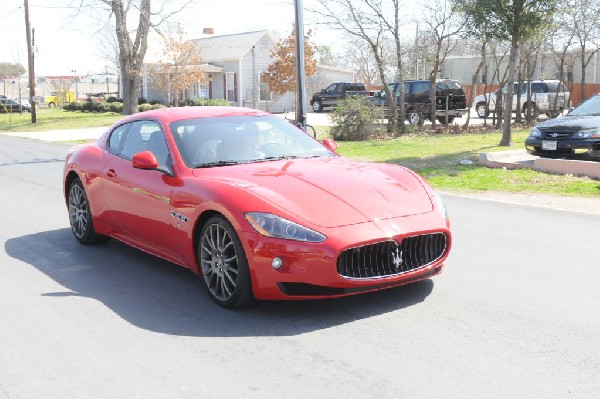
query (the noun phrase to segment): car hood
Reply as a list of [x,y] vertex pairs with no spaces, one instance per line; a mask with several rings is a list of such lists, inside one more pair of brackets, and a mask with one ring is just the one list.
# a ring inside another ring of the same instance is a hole
[[[193,172],[198,176],[211,177],[252,193],[278,208],[294,215],[298,218],[322,227],[336,227],[376,220],[426,213],[434,209],[428,193],[419,178],[408,169],[395,165],[357,162],[340,157],[333,157],[253,163],[207,169],[197,169]],[[246,209],[251,211],[260,209]]]
[[546,131],[551,130],[556,131],[573,132],[588,129],[600,128],[600,116],[573,116],[567,115],[560,118],[552,119],[539,123],[536,127],[542,131]]

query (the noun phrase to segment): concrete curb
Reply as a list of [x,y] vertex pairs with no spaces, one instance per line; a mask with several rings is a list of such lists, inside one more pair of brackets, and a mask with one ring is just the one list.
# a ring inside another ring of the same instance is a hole
[[520,169],[525,168],[533,169],[534,162],[538,157],[530,155],[524,150],[510,150],[506,151],[485,153],[480,153],[479,160],[479,164],[492,168]]
[[600,179],[600,162],[579,160],[543,158],[530,155],[524,150],[511,150],[507,151],[485,153],[481,153],[479,157],[479,164],[492,168],[518,169],[527,168],[548,173],[565,174],[569,174],[579,176],[585,176]]
[[569,174],[579,176],[586,176],[598,179],[600,179],[600,162],[559,159],[539,158],[534,161],[534,169],[547,172],[563,174]]

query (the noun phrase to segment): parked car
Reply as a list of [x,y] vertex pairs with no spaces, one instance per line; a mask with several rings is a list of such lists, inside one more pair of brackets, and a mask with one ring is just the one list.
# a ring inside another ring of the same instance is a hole
[[364,83],[356,82],[337,82],[329,85],[328,87],[313,95],[310,101],[310,104],[314,112],[320,112],[324,110],[324,108],[336,106],[340,101],[351,95],[371,95],[372,93],[366,90],[366,87]]
[[0,98],[0,113],[12,113],[31,112],[31,108],[27,106],[18,103],[13,100],[4,98]]
[[263,111],[234,107],[185,107],[147,111],[126,117],[115,124],[96,142],[75,146],[67,155],[64,172],[64,192],[73,236],[83,244],[92,244],[111,237],[187,268],[199,275],[211,298],[222,307],[238,307],[252,303],[254,299],[275,300],[310,299],[344,296],[383,289],[429,278],[440,273],[451,247],[450,224],[441,198],[421,177],[404,167],[392,164],[359,162],[336,155],[333,140],[318,141],[291,123]]
[[[460,117],[467,110],[466,96],[461,84],[458,81],[450,79],[440,79],[436,81],[436,112],[435,116],[440,123],[452,123],[456,117]],[[404,89],[404,109],[405,118],[412,124],[421,124],[426,120],[432,120],[431,113],[431,82],[428,80],[405,80],[403,85]],[[386,91],[383,89],[371,100],[378,105],[384,107],[386,106]],[[394,96],[398,105],[399,102],[399,84],[396,82],[388,85]],[[387,109],[384,110],[386,117],[387,115]]]
[[13,99],[20,104],[30,108],[30,104],[29,99],[28,97],[17,97]]
[[[513,112],[517,111],[517,100],[520,96],[521,113],[525,114],[529,106],[531,114],[536,114],[545,113],[549,118],[554,118],[570,107],[570,93],[559,80],[536,80],[536,81],[524,81],[518,94],[518,82],[514,83],[513,94]],[[495,112],[496,104],[496,93],[487,93],[482,95],[476,96],[475,101],[477,115],[481,118],[487,117],[491,113]],[[506,96],[509,87],[505,84],[502,89],[503,96]],[[528,101],[528,91],[532,93]]]
[[563,117],[545,121],[534,126],[525,142],[526,150],[531,154],[546,157],[569,156],[579,154],[584,154],[590,157],[600,159],[600,93],[587,100]]

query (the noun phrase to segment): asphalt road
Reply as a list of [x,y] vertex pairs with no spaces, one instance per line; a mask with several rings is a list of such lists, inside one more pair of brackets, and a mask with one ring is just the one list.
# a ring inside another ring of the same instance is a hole
[[400,288],[343,299],[305,302],[272,302],[237,311],[223,310],[212,303],[195,276],[183,269],[113,241],[97,246],[79,246],[71,235],[61,191],[61,165],[68,146],[11,137],[0,138],[0,399],[45,398],[518,398],[593,398],[600,392],[600,273],[597,246],[600,217],[451,196],[445,197],[453,222],[454,247],[444,272],[433,279]]

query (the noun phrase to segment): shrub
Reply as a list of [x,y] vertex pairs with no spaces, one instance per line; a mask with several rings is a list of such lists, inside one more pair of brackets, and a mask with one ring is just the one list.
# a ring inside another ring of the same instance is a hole
[[104,112],[102,113],[108,112],[110,111],[111,103],[105,102],[102,102],[98,103],[96,108],[97,112]]
[[197,106],[229,106],[230,104],[227,100],[223,99],[197,99],[193,101],[192,105]]
[[119,98],[112,96],[110,97],[106,100],[106,102],[111,103],[118,102],[122,102]]
[[334,124],[330,131],[333,139],[341,141],[359,141],[371,139],[382,133],[382,129],[381,125],[375,123],[379,118],[379,112],[375,105],[369,102],[366,97],[349,97],[338,103],[331,116],[331,119]]
[[113,112],[118,113],[122,113],[123,109],[123,103],[121,102],[113,102],[111,103],[110,104],[110,111]]
[[140,112],[148,111],[153,109],[153,105],[148,103],[144,103],[139,105],[138,110]]
[[84,102],[82,107],[82,111],[92,112],[96,112],[98,109],[98,103],[97,103],[89,101],[88,102]]
[[70,111],[81,111],[83,108],[83,104],[85,103],[78,101],[74,101],[76,102],[71,102],[66,104],[63,106],[63,110]]

